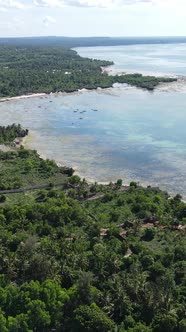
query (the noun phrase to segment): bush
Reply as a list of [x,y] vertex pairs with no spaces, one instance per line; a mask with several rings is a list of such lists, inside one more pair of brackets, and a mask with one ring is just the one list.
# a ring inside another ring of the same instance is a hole
[[143,239],[143,240],[148,241],[154,240],[153,239],[154,237],[156,232],[154,228],[146,228],[144,232]]
[[174,330],[177,326],[177,318],[172,315],[168,313],[166,313],[162,314],[156,315],[152,323],[152,331],[155,332],[170,332],[174,331]]
[[6,200],[6,196],[4,195],[0,195],[0,203],[4,203]]

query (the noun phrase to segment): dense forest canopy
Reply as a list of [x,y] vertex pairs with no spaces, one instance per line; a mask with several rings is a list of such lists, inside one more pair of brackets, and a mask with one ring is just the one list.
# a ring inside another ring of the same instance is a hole
[[124,83],[151,90],[161,82],[171,82],[176,79],[170,78],[161,78],[150,76],[143,76],[139,74],[122,75],[110,76],[106,73],[102,73],[101,67],[112,65],[113,63],[109,61],[96,60],[80,57],[75,50],[62,47],[42,47],[6,46],[0,45],[0,97],[17,96],[32,93],[37,93],[42,92],[46,93],[62,91],[63,92],[72,92],[82,88],[91,89],[95,89],[99,87],[106,88],[111,87],[115,82]]
[[[0,153],[0,326],[0,331],[31,332],[116,332],[185,332],[186,328],[185,310],[186,290],[186,245],[185,241],[186,219],[186,206],[179,195],[172,197],[156,188],[142,188],[136,182],[131,182],[130,186],[124,186],[121,179],[108,185],[90,184],[73,174],[73,170],[57,166],[53,161],[41,159],[36,152],[21,147]],[[3,194],[2,189],[10,189],[17,185],[24,190],[20,193]],[[38,184],[46,183],[50,184],[46,190],[34,187]],[[34,186],[30,192],[24,189],[28,184]],[[7,135],[12,130],[10,125],[6,130]]]

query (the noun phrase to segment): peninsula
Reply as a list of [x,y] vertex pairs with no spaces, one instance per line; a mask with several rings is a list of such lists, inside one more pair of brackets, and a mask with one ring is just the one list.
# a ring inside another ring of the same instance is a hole
[[107,61],[95,60],[79,56],[76,51],[71,49],[62,47],[31,46],[14,46],[0,45],[0,97],[12,97],[37,93],[72,92],[82,89],[88,89],[107,88],[112,87],[114,83],[124,83],[141,88],[152,90],[160,83],[174,82],[177,78],[146,76],[139,74],[116,75],[112,76],[102,71],[102,67],[113,65],[113,62]]

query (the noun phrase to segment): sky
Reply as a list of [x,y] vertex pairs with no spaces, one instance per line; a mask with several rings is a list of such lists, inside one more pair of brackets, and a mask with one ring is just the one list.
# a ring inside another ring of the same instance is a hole
[[127,36],[186,36],[186,0],[0,0],[0,37],[14,37],[37,36]]

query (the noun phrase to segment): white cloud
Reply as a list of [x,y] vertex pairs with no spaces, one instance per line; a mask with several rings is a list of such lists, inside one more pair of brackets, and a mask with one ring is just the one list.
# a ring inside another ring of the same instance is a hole
[[34,5],[38,6],[49,7],[54,7],[52,8],[59,7],[67,6],[84,7],[91,7],[106,8],[123,6],[128,5],[146,4],[159,5],[164,5],[175,4],[183,1],[185,0],[177,0],[175,3],[175,0],[33,0]]
[[[125,1],[118,0],[34,0],[34,4],[38,6],[51,7],[61,7],[66,6],[85,7],[97,7],[104,8],[113,6],[117,6],[119,3],[123,2]],[[128,2],[128,0],[124,0],[126,1],[124,2]]]
[[0,9],[1,11],[5,11],[7,9],[12,9],[10,8],[19,9],[23,9],[27,6],[25,6],[24,2],[15,0],[0,0]]
[[58,0],[35,0],[33,1],[34,5],[44,7],[54,7],[54,8],[58,7],[62,7],[64,5],[64,1]]
[[7,12],[7,9],[3,7],[1,8],[0,6],[0,12]]
[[24,22],[20,19],[16,18],[12,18],[12,19],[4,21],[1,21],[0,23],[1,29],[4,28],[8,31],[15,31],[13,32],[17,31],[22,30],[23,26],[24,26]]
[[50,26],[48,25],[52,24],[56,23],[56,20],[54,18],[50,16],[46,16],[43,20],[43,24],[46,26]]

